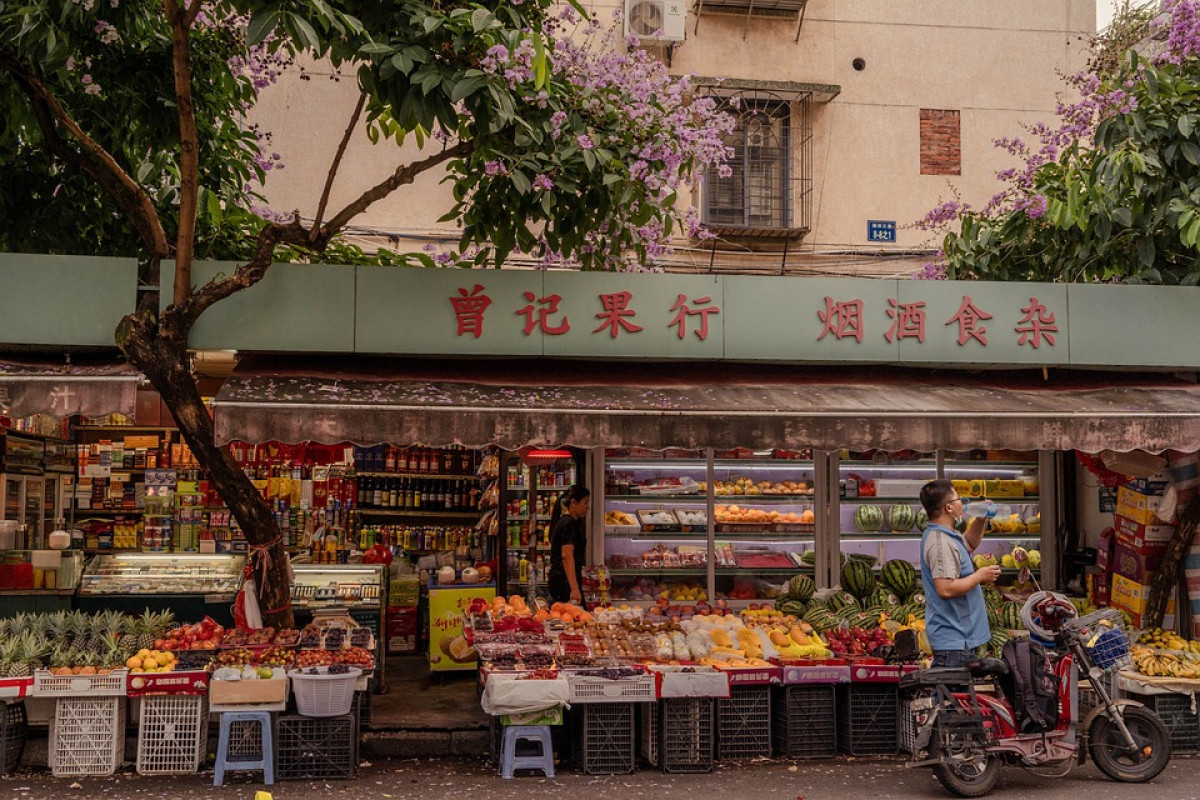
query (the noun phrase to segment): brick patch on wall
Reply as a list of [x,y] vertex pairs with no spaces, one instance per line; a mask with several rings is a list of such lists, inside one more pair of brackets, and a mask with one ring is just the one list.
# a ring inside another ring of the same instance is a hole
[[920,172],[924,175],[961,175],[961,167],[960,112],[955,110],[920,109]]

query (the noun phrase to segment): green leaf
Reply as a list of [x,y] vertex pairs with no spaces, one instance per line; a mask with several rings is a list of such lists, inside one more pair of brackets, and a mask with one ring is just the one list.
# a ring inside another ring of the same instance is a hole
[[472,30],[477,33],[485,30],[496,20],[493,15],[487,8],[477,8],[472,12],[471,19]]
[[1200,147],[1190,141],[1183,141],[1178,144],[1185,159],[1193,166],[1200,166]]
[[1195,117],[1190,114],[1185,114],[1180,116],[1177,122],[1177,127],[1180,134],[1185,137],[1191,137],[1195,126]]
[[262,43],[275,29],[280,19],[280,11],[272,10],[252,17],[247,27],[246,34],[247,43],[252,46]]
[[1121,224],[1123,227],[1128,228],[1132,226],[1132,214],[1129,208],[1119,207],[1114,209],[1112,215],[1114,220]]
[[377,55],[389,55],[396,50],[392,45],[379,42],[371,42],[361,47],[358,51],[360,55],[368,56]]
[[1155,243],[1153,237],[1149,235],[1143,235],[1138,242],[1138,260],[1139,264],[1148,269],[1153,267],[1155,262],[1156,250]]
[[519,169],[513,169],[510,175],[510,179],[514,186],[521,195],[527,194],[531,189],[531,180]]
[[582,156],[588,171],[593,171],[596,167],[596,158],[591,150],[584,149],[582,151]]
[[289,22],[296,34],[304,43],[307,49],[315,51],[319,51],[321,47],[321,41],[316,31],[306,19],[297,14],[289,14]]
[[535,73],[535,89],[540,90],[545,86],[548,74],[547,59],[544,44],[541,35],[535,31],[532,35],[535,48],[535,55],[533,61],[533,65]]
[[457,103],[474,93],[480,86],[486,83],[486,78],[482,76],[464,77],[454,85],[450,95],[451,102]]

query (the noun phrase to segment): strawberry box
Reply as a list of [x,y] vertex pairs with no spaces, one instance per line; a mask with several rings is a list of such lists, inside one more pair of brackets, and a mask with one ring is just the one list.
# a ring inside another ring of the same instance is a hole
[[1162,524],[1147,524],[1122,515],[1118,513],[1114,519],[1115,527],[1118,537],[1127,541],[1137,547],[1142,547],[1154,544],[1166,545],[1173,537],[1177,526]]

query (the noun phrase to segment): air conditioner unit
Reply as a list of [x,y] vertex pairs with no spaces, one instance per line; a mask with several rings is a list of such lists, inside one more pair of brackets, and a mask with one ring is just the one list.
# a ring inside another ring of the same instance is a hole
[[624,26],[626,35],[635,35],[642,39],[661,41],[683,41],[685,37],[686,7],[685,0],[625,0]]

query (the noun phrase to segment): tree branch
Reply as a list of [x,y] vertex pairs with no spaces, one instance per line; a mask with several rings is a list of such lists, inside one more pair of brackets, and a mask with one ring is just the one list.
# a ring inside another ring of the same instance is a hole
[[390,177],[369,189],[336,214],[328,223],[320,227],[315,236],[310,236],[312,248],[321,249],[356,216],[403,185],[412,183],[417,176],[434,167],[451,159],[468,155],[473,151],[473,144],[468,141],[459,143],[419,161],[399,166]]
[[340,142],[329,170],[319,203],[314,222],[309,237],[315,237],[320,228],[328,202],[335,177],[350,140],[352,134],[357,125],[362,112],[365,106],[366,97],[365,93],[360,93],[349,123]]
[[191,29],[202,7],[202,0],[192,0],[184,15],[183,21],[186,28]]
[[[61,160],[74,166],[93,180],[114,200],[137,230],[152,258],[160,259],[169,255],[169,246],[157,212],[149,196],[102,146],[85,133],[38,76],[15,56],[4,50],[0,50],[0,67],[11,73],[28,99],[49,151]],[[84,152],[73,149],[59,133],[57,125],[62,125],[81,146]]]
[[172,57],[177,114],[180,131],[180,214],[176,242],[174,285],[173,299],[177,305],[188,296],[191,288],[191,270],[194,251],[199,187],[199,144],[192,93],[189,29],[186,10],[174,0],[163,0],[164,10],[172,31]]

